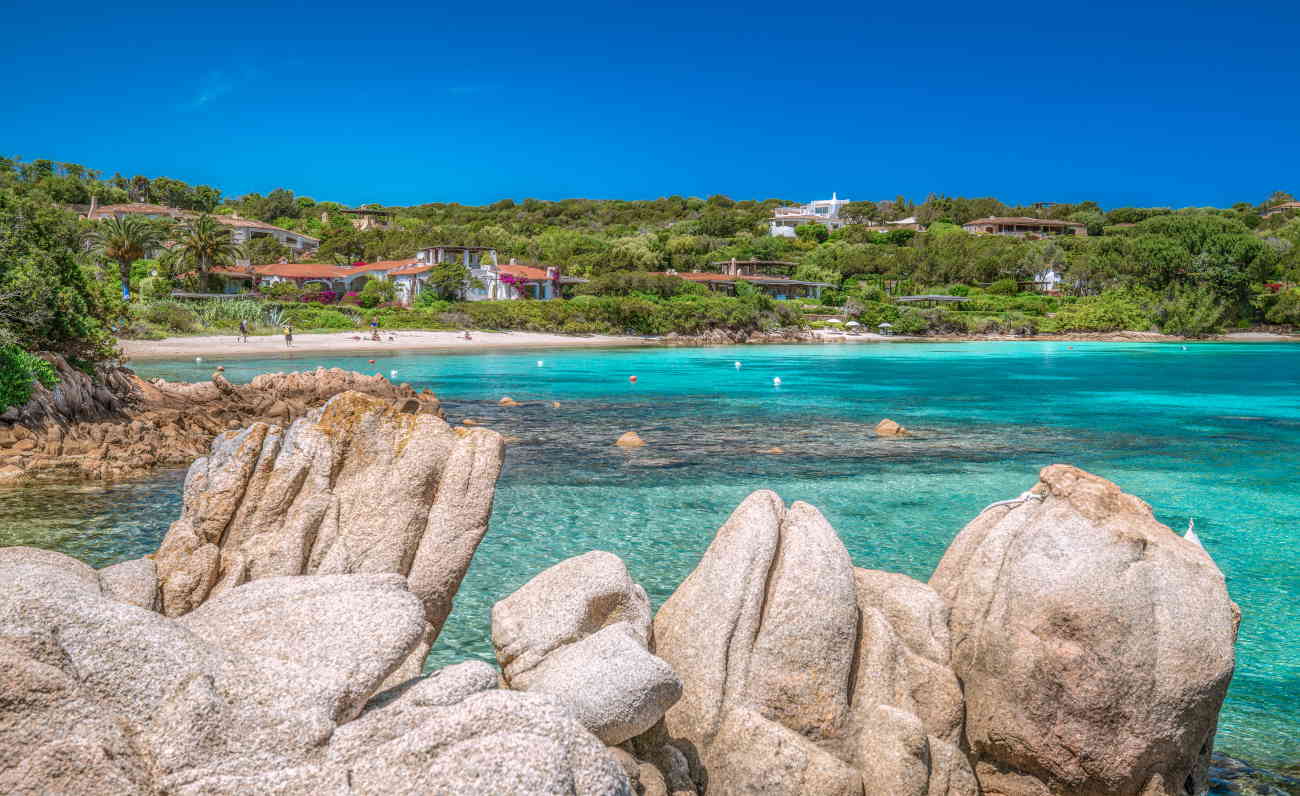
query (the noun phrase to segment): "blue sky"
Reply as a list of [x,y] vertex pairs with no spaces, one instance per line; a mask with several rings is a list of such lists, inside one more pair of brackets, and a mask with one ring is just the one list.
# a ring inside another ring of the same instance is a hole
[[859,200],[942,193],[1026,202],[1098,200],[1104,205],[1201,205],[1263,200],[1277,188],[1300,194],[1300,9],[1292,3],[1027,3],[829,4],[700,2],[650,6],[615,3],[526,4],[248,3],[145,5],[7,0],[0,71],[0,153],[216,185],[230,195],[285,186],[320,200],[398,204],[441,201],[481,204],[503,198],[653,198],[672,194],[808,200],[835,192]]

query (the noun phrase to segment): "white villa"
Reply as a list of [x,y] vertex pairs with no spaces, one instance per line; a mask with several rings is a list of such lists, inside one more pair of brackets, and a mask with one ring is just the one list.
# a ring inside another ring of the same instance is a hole
[[822,224],[832,231],[841,228],[849,222],[838,217],[840,210],[852,200],[840,200],[834,192],[829,200],[816,200],[806,205],[777,208],[769,222],[769,233],[774,236],[795,237],[795,228],[800,225],[812,223]]

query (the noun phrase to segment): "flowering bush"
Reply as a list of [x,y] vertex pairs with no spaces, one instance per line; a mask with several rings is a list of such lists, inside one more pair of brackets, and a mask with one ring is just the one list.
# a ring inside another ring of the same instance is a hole
[[324,304],[333,304],[338,302],[340,298],[340,294],[331,290],[324,290],[314,293],[308,293],[301,296],[300,300],[306,302],[314,302]]

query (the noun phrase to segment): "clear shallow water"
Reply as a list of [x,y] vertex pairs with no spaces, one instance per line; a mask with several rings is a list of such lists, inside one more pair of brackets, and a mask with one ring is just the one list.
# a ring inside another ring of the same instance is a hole
[[[1161,520],[1181,532],[1194,517],[1198,534],[1227,575],[1229,591],[1243,609],[1237,671],[1221,718],[1219,748],[1260,763],[1300,761],[1300,508],[1300,347],[1277,344],[1153,345],[1030,343],[915,344],[406,354],[348,357],[221,361],[232,381],[246,381],[258,373],[326,365],[396,374],[398,380],[435,390],[453,422],[469,416],[518,439],[509,449],[491,523],[430,661],[435,666],[474,656],[492,659],[488,634],[490,605],[554,562],[596,548],[619,554],[658,605],[689,572],[727,514],[752,490],[765,487],[819,507],[841,534],[856,565],[898,571],[926,580],[956,532],[990,502],[1015,496],[1033,483],[1040,466],[1068,462],[1105,476],[1150,502]],[[0,492],[0,544],[31,544],[62,550],[99,566],[152,551],[178,510],[181,474],[173,471],[142,482],[104,488],[56,487]],[[181,381],[208,378],[215,360],[140,364],[140,375]],[[906,439],[876,439],[869,429],[886,415],[919,432]],[[628,452],[610,444],[625,430],[636,430],[651,444]],[[495,405],[503,394],[525,403],[512,409]],[[757,453],[774,445],[787,452],[776,456]]]

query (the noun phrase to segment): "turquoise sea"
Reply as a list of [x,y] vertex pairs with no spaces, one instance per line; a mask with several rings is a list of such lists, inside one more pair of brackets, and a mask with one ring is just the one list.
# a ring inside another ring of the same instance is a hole
[[[1220,724],[1219,749],[1264,764],[1300,764],[1300,375],[1300,346],[1281,344],[1101,344],[1048,342],[558,350],[222,360],[228,378],[243,382],[262,372],[330,366],[382,372],[437,393],[453,423],[469,416],[512,437],[490,531],[480,548],[430,662],[437,666],[474,655],[490,660],[489,606],[545,567],[586,550],[605,549],[621,556],[658,605],[688,573],[728,513],[747,493],[762,487],[819,506],[842,536],[856,564],[927,578],[955,533],[988,503],[1015,496],[1033,484],[1039,467],[1061,461],[1101,474],[1150,502],[1160,519],[1181,533],[1194,517],[1197,533],[1227,575],[1229,591],[1244,610],[1235,675]],[[182,472],[164,472],[149,480],[104,487],[40,487],[0,492],[0,545],[31,544],[64,551],[99,566],[152,551],[178,510]],[[139,363],[141,376],[204,380],[216,360]],[[905,439],[876,439],[870,428],[887,416],[918,432]],[[615,437],[635,429],[650,445],[631,451],[612,446]],[[496,406],[504,394],[524,403],[515,409]],[[777,445],[784,455],[761,454]]]

